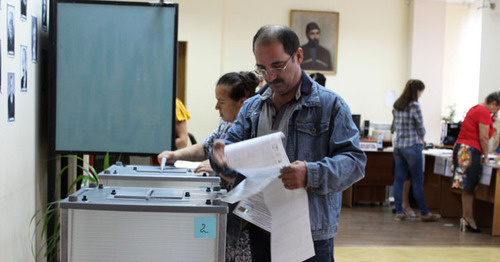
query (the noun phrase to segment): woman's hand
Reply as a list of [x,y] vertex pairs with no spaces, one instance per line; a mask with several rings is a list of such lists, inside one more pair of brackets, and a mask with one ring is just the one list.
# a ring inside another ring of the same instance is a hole
[[177,159],[176,155],[174,151],[164,151],[157,156],[158,163],[161,163],[162,159],[162,158],[166,158],[167,160],[166,164],[170,165],[174,164],[177,160]]
[[216,140],[213,145],[212,150],[212,155],[214,160],[219,166],[223,168],[227,166],[227,164],[224,150],[225,146],[225,143],[221,140]]
[[212,173],[214,172],[210,165],[209,160],[205,160],[193,171],[196,173],[205,172]]

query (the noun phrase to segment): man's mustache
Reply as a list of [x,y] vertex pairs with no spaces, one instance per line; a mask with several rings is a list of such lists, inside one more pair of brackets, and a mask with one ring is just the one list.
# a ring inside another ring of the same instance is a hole
[[269,82],[269,85],[274,85],[280,83],[284,82],[283,81],[281,78],[277,79],[279,78],[276,79],[271,82]]

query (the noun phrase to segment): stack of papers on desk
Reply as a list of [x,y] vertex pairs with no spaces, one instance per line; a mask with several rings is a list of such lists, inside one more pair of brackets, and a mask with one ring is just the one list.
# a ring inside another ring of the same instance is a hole
[[182,168],[193,169],[193,170],[197,168],[201,163],[202,162],[195,161],[191,161],[177,160],[174,164],[175,167],[178,168]]
[[480,184],[488,185],[489,186],[491,182],[491,178],[493,170],[493,165],[489,164],[483,164],[482,167],[482,173],[479,183],[480,181]]
[[453,153],[453,150],[449,149],[426,149],[428,150],[423,150],[423,153],[427,155],[430,155],[444,157],[451,157]]

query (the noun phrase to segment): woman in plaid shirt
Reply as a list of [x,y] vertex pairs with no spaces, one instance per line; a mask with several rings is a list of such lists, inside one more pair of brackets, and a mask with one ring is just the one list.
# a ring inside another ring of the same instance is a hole
[[395,135],[393,141],[395,165],[395,178],[393,186],[396,212],[395,219],[397,221],[406,220],[409,216],[403,212],[402,203],[403,185],[409,174],[412,181],[413,196],[420,210],[422,221],[437,221],[442,216],[430,213],[425,202],[423,187],[423,157],[422,152],[424,141],[425,131],[422,114],[418,100],[424,91],[425,86],[422,81],[411,79],[407,83],[401,96],[395,101],[393,111],[393,128]]

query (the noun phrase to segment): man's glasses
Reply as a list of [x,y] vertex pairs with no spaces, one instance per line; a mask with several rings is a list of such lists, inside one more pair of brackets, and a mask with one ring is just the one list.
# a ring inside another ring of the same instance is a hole
[[285,71],[288,65],[288,63],[295,53],[295,51],[285,62],[284,66],[280,67],[272,67],[266,70],[266,69],[255,66],[254,71],[257,74],[266,77],[270,75],[271,74],[277,75],[278,74]]

